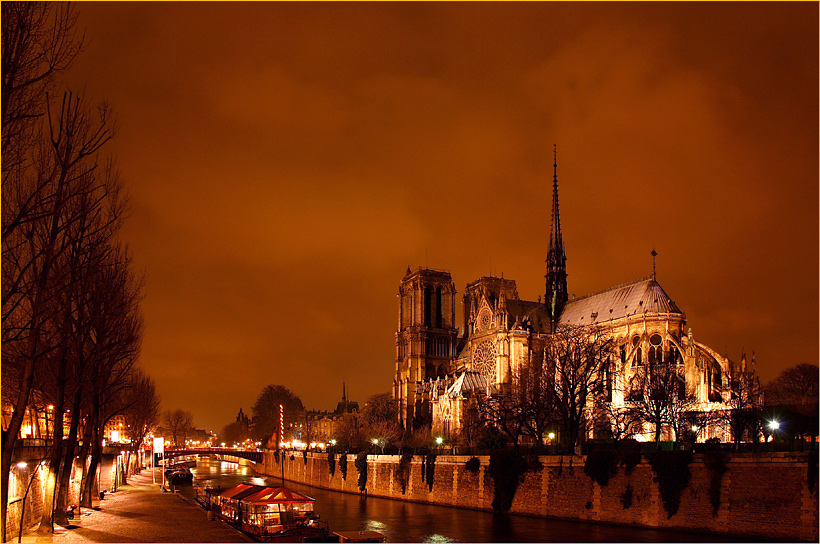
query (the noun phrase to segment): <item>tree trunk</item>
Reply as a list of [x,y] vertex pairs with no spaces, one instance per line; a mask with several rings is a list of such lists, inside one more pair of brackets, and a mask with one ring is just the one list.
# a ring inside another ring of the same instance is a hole
[[55,406],[54,415],[54,435],[45,481],[42,517],[38,531],[42,532],[53,533],[53,521],[55,490],[58,473],[60,469],[60,460],[62,456],[63,440],[63,422],[64,404],[61,399]]
[[55,511],[55,521],[61,525],[68,525],[68,520],[66,516],[66,511],[69,505],[69,487],[73,470],[80,416],[80,411],[82,395],[82,387],[78,387],[75,396],[72,408],[74,415],[71,420],[70,428],[65,448],[63,461],[59,475],[59,485],[57,489],[57,493]]
[[102,439],[98,428],[94,433],[93,441],[91,445],[91,455],[89,463],[87,477],[84,482],[83,496],[87,501],[86,507],[90,508],[92,505],[94,485],[97,480],[97,469],[101,462],[102,450]]
[[21,427],[33,384],[34,372],[34,361],[30,357],[25,366],[24,375],[19,394],[7,429],[2,431],[2,458],[0,467],[4,480],[0,497],[0,516],[2,520],[2,534],[4,543],[6,539],[6,522],[9,484],[14,447]]
[[662,425],[660,423],[656,423],[655,426],[655,437],[656,451],[660,451],[661,447],[660,442],[661,442],[660,438],[661,438]]
[[93,433],[93,418],[90,413],[84,425],[83,442],[78,456],[81,461],[83,469],[82,477],[80,487],[80,493],[79,506],[89,508],[91,507],[90,496],[87,497],[85,493],[86,485],[86,480],[89,478],[90,470],[88,466],[90,453],[92,445]]

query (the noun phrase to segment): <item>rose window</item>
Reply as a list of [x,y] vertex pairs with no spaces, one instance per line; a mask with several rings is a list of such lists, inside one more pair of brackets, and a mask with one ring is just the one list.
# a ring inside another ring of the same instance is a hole
[[494,383],[495,379],[496,351],[495,343],[491,340],[473,344],[472,349],[473,349],[472,360],[474,370],[482,374],[488,381],[488,383]]

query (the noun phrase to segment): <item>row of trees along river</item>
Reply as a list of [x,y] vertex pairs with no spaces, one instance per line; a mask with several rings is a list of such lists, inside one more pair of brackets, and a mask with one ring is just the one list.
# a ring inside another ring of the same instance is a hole
[[[252,406],[252,417],[247,421],[238,420],[225,425],[219,434],[219,440],[229,446],[248,444],[274,449],[280,404],[285,408],[285,441],[297,439],[305,443],[327,444],[333,441],[336,451],[355,452],[369,450],[395,454],[410,448],[448,447],[464,454],[528,444],[538,453],[566,453],[583,444],[582,425],[596,424],[580,400],[586,395],[551,396],[545,388],[534,387],[531,382],[522,384],[518,395],[480,397],[468,407],[461,432],[445,437],[444,444],[437,444],[438,429],[432,429],[428,421],[408,432],[399,425],[398,406],[389,393],[370,395],[360,411],[345,411],[330,414],[334,423],[329,429],[316,423],[328,413],[307,411],[298,395],[281,385],[265,386]],[[778,449],[802,448],[805,436],[813,442],[817,434],[818,390],[818,366],[803,363],[785,370],[765,386],[761,386],[753,371],[747,372],[733,384],[735,388],[754,388],[753,395],[729,400],[735,407],[709,414],[687,412],[682,403],[675,402],[676,396],[645,394],[622,409],[616,409],[601,402],[592,413],[605,414],[611,430],[609,442],[616,443],[633,438],[647,421],[657,429],[666,426],[673,429],[677,446],[691,448],[700,430],[708,425],[726,429],[736,448],[745,440],[753,447],[761,438],[774,440],[768,447]],[[655,382],[655,387],[677,388],[680,384],[672,378]],[[563,437],[563,441],[551,440],[550,433]],[[660,445],[660,433],[655,433],[656,447]],[[527,373],[522,373],[521,381],[527,382]],[[567,428],[575,428],[575,432],[567,433]],[[777,430],[771,427],[777,421]]]
[[66,3],[4,2],[2,6],[2,392],[4,411],[10,406],[2,434],[2,529],[5,540],[10,473],[14,450],[24,425],[38,426],[43,420],[48,429],[28,429],[28,435],[49,437],[50,451],[40,462],[46,468],[45,492],[41,531],[53,531],[54,523],[66,524],[70,476],[75,454],[82,474],[81,504],[89,507],[106,423],[116,415],[123,415],[135,450],[157,421],[159,405],[153,382],[136,364],[142,338],[143,322],[140,307],[143,279],[134,272],[130,250],[118,237],[128,203],[114,158],[106,151],[115,131],[110,105],[93,102],[83,94],[67,87],[64,76],[84,46],[74,6]]

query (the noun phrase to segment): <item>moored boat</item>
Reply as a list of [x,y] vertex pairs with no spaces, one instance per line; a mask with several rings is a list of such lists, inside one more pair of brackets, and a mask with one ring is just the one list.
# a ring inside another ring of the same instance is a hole
[[240,530],[257,541],[268,542],[323,542],[333,538],[326,522],[320,521],[314,510],[315,499],[285,487],[271,487],[248,484],[240,484],[219,493],[210,493],[209,507],[214,514]]
[[174,470],[167,474],[167,478],[170,484],[175,484],[192,483],[193,479],[193,475],[191,471],[188,467],[182,467]]
[[315,499],[285,487],[268,488],[255,494],[247,496],[241,500],[242,508],[242,517],[241,530],[265,542],[311,542],[324,541],[330,535],[327,523],[319,520],[319,516],[314,513]]

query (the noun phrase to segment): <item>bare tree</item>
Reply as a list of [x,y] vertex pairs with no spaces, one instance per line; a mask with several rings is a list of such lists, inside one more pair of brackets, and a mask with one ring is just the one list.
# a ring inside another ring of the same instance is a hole
[[771,382],[765,386],[766,404],[772,404],[791,405],[805,407],[815,413],[817,412],[819,379],[818,366],[805,363],[801,363],[783,371]]
[[375,439],[382,448],[396,442],[402,435],[402,430],[399,423],[399,415],[398,406],[390,393],[383,393],[370,396],[363,409],[361,415],[361,420],[363,424],[363,431],[370,440]]
[[190,412],[179,409],[171,411],[166,411],[165,416],[165,422],[172,436],[175,447],[184,447],[187,435],[193,428],[193,416]]
[[763,405],[763,391],[758,378],[753,370],[741,370],[735,375],[730,377],[729,390],[729,398],[725,400],[726,408],[717,413],[717,420],[730,434],[736,450],[739,448],[739,444],[743,438],[750,438],[754,443],[758,441],[761,428],[760,412]]
[[515,448],[518,448],[526,425],[527,415],[524,410],[524,402],[518,391],[509,390],[504,392],[499,392],[489,395],[476,395],[476,404],[483,426],[492,426],[505,436],[509,438]]
[[340,419],[335,422],[334,429],[334,434],[337,440],[337,449],[344,451],[358,451],[364,448],[366,443],[365,440],[361,415],[357,413],[344,413]]
[[[54,407],[54,439],[46,478],[45,505],[40,530],[52,531],[54,521],[65,523],[69,480],[80,433],[83,439],[79,467],[83,471],[90,444],[99,443],[105,421],[123,408],[121,391],[139,350],[142,323],[139,314],[140,282],[132,282],[130,261],[115,240],[125,206],[113,160],[101,161],[100,151],[114,133],[109,109],[104,103],[93,107],[82,97],[67,91],[52,97],[56,74],[68,67],[82,46],[74,31],[76,16],[69,4],[3,3],[3,132],[2,289],[3,389],[14,391],[13,412],[9,425],[3,432],[2,470],[8,478],[12,449],[33,389]],[[8,486],[3,486],[2,506],[4,523]],[[63,422],[67,415],[70,432],[63,437]]]
[[128,391],[129,401],[129,407],[124,410],[125,421],[127,426],[131,443],[131,451],[137,452],[148,436],[156,427],[160,420],[160,399],[156,391],[154,381],[141,370],[137,369],[132,375],[130,387]]
[[604,369],[612,353],[612,339],[595,326],[579,327],[559,326],[547,342],[545,356],[547,363],[552,365],[554,407],[562,429],[561,437],[564,447],[569,451],[576,451],[579,445],[583,429],[589,416],[588,412],[592,394],[604,376]]
[[30,398],[37,363],[47,356],[53,346],[42,330],[49,320],[48,311],[54,309],[48,290],[54,282],[52,265],[60,250],[59,237],[61,225],[58,219],[66,198],[66,186],[70,177],[58,174],[69,172],[77,154],[63,153],[59,168],[44,168],[43,151],[48,148],[48,126],[45,122],[49,90],[55,87],[55,76],[69,66],[81,48],[82,41],[75,34],[76,16],[71,5],[36,2],[3,2],[2,7],[2,128],[2,290],[3,389],[14,391],[12,417],[3,433],[2,470],[4,480],[0,502],[3,536],[6,536],[6,509],[8,498],[8,481],[13,448]]
[[465,400],[460,430],[458,437],[458,442],[462,445],[467,446],[470,452],[476,444],[485,426],[478,408],[478,404],[475,395],[472,395]]
[[686,416],[694,405],[694,401],[686,396],[684,379],[678,365],[664,362],[660,362],[640,369],[630,382],[627,400],[629,406],[638,419],[653,426],[655,435],[654,440],[659,449],[663,427],[667,425],[671,427],[677,440],[682,437],[682,433],[686,420]]
[[[37,137],[38,123],[45,110],[46,93],[54,88],[56,76],[69,67],[82,48],[82,38],[76,35],[76,15],[72,5],[41,2],[4,2],[2,9],[2,111],[2,127],[3,185],[7,182],[7,176],[24,165],[27,153]],[[14,210],[24,212],[15,218],[23,221],[30,216],[26,208]],[[5,219],[3,225],[3,236],[8,235]],[[6,211],[4,202],[4,220]]]
[[635,411],[628,406],[618,405],[613,403],[609,400],[602,398],[596,399],[595,408],[596,420],[598,423],[599,427],[606,428],[616,447],[622,441],[633,437],[640,433],[640,420]]
[[519,399],[522,419],[522,430],[523,434],[532,438],[539,449],[543,446],[545,435],[556,425],[555,394],[554,374],[550,371],[550,367],[544,359],[545,352],[541,350],[536,350],[528,364],[514,377],[510,393]]

